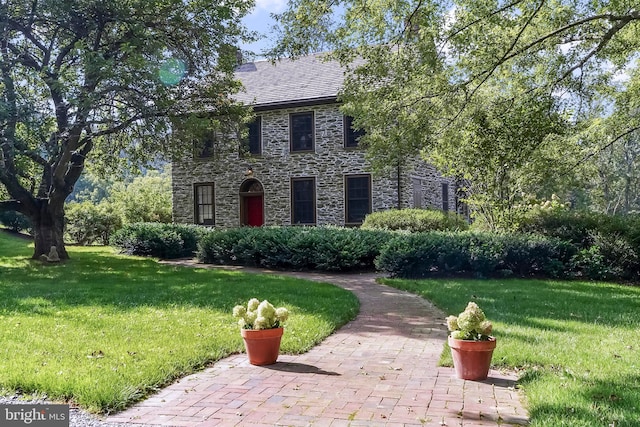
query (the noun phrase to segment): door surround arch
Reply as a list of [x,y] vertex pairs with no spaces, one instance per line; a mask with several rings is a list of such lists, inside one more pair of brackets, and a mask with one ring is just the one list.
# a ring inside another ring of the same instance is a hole
[[241,183],[239,191],[240,199],[240,226],[260,226],[264,225],[264,188],[261,182],[253,177],[245,180]]

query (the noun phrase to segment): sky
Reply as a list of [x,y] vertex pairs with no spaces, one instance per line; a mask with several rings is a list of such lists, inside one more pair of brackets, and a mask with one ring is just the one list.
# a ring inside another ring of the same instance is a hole
[[245,17],[243,21],[249,30],[256,31],[263,35],[262,39],[255,43],[243,45],[242,48],[259,54],[271,45],[270,40],[273,41],[273,35],[270,30],[275,23],[270,14],[284,11],[287,4],[287,0],[256,0],[256,5],[253,12],[249,15]]

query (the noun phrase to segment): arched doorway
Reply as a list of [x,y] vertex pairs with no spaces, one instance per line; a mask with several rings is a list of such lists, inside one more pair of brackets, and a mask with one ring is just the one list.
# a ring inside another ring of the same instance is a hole
[[264,225],[264,192],[262,184],[257,179],[248,179],[241,184],[240,189],[240,220],[242,226],[260,226]]

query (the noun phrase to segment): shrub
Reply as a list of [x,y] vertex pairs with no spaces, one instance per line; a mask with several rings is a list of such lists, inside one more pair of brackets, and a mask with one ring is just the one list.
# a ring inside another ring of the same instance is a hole
[[200,243],[197,255],[200,261],[206,263],[243,265],[279,269],[310,269],[330,271],[346,271],[358,269],[372,269],[374,260],[383,244],[390,237],[388,232],[332,227],[272,227],[248,228],[217,230],[203,237]]
[[574,244],[581,248],[588,248],[592,243],[590,239],[590,233],[598,228],[598,215],[586,212],[566,211],[555,211],[533,210],[527,214],[520,224],[518,231],[526,233],[535,233],[547,236],[556,237]]
[[595,233],[591,237],[593,245],[585,249],[580,250],[572,259],[574,272],[577,276],[597,280],[606,280],[621,279],[637,281],[640,279],[640,258],[638,254],[638,250],[631,245],[628,241],[616,233],[609,234]]
[[464,218],[455,213],[436,210],[414,209],[404,209],[400,210],[391,210],[376,212],[367,215],[361,228],[366,229],[401,230],[412,232],[443,231],[452,231],[467,230],[469,225]]
[[431,272],[435,265],[445,265],[438,260],[441,250],[445,253],[450,252],[439,244],[447,241],[445,235],[434,233],[421,233],[407,236],[400,236],[393,239],[384,247],[375,262],[376,268],[387,272],[394,276],[410,278],[424,277]]
[[130,183],[116,183],[111,188],[108,200],[115,206],[122,216],[124,224],[140,222],[150,222],[171,223],[172,217],[172,201],[171,178],[169,172],[148,171],[144,176],[135,177]]
[[609,215],[598,213],[579,211],[553,211],[551,212],[532,212],[521,225],[521,230],[559,238],[574,244],[579,252],[573,260],[573,270],[577,276],[594,279],[611,279],[640,280],[640,215]]
[[146,223],[135,223],[126,226],[114,233],[111,239],[111,244],[123,252],[131,255],[150,256],[169,259],[192,256],[197,249],[197,243],[203,235],[207,233],[206,229],[193,225]]
[[12,211],[6,211],[4,212],[0,212],[0,223],[15,232],[19,232],[25,230],[31,230],[31,224],[28,218],[24,215],[18,212]]
[[111,204],[107,202],[102,202],[97,205],[88,201],[78,203],[72,202],[67,205],[65,209],[66,234],[68,239],[75,243],[82,245],[92,244],[98,242],[104,245],[108,245],[111,235],[122,226],[120,215],[116,212]]
[[420,278],[435,274],[472,274],[480,276],[501,276],[514,274],[523,277],[542,275],[555,277],[564,273],[576,251],[572,245],[558,239],[518,234],[502,234],[466,232],[458,233],[431,232],[397,236],[384,246],[375,263],[377,268],[394,276],[406,278]]
[[598,234],[607,235],[616,235],[624,239],[634,247],[640,247],[640,215],[611,215],[582,211],[531,211],[521,224],[518,231],[529,233],[536,233],[548,236],[557,237],[575,244],[582,248],[587,248],[594,244],[594,236]]

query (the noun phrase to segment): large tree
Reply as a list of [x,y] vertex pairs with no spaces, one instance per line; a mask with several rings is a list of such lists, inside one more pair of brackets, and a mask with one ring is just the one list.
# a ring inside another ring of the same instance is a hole
[[599,100],[600,108],[606,110],[606,115],[597,115],[587,122],[589,126],[580,133],[581,138],[591,142],[587,145],[593,147],[579,161],[585,164],[585,180],[589,191],[585,192],[592,207],[600,211],[614,214],[636,212],[640,211],[640,172],[637,168],[640,164],[640,105],[640,68],[636,68],[619,77],[609,86],[600,91],[601,100]]
[[246,33],[239,21],[252,8],[253,0],[230,0],[222,2],[198,0],[0,0],[0,182],[10,197],[0,203],[0,211],[12,210],[23,213],[32,221],[35,238],[34,259],[56,246],[61,259],[68,258],[63,241],[64,203],[88,162],[109,166],[123,160],[133,163],[152,159],[158,154],[173,151],[168,136],[172,128],[189,129],[182,121],[194,122],[194,114],[206,111],[209,116],[222,115],[234,106],[228,95],[238,88],[232,74],[236,61],[236,47]]
[[[400,158],[421,152],[442,168],[457,175],[466,175],[473,166],[480,172],[496,168],[495,162],[502,159],[506,162],[494,176],[505,177],[517,172],[550,177],[546,183],[559,183],[570,178],[576,165],[592,153],[639,129],[633,122],[622,123],[603,140],[595,141],[585,138],[544,138],[542,130],[555,134],[558,126],[540,123],[552,117],[570,119],[575,132],[579,132],[595,97],[616,78],[630,70],[640,51],[640,12],[637,1],[511,0],[385,0],[373,2],[360,0],[290,0],[289,9],[278,18],[284,30],[272,56],[298,55],[315,50],[318,39],[333,46],[331,57],[339,59],[350,72],[342,96],[345,111],[355,117],[355,125],[365,129],[367,133],[363,140],[375,165],[395,164]],[[526,105],[540,120],[527,117],[521,107]],[[489,182],[477,183],[476,189],[492,187]],[[336,18],[330,27],[325,26],[327,15]],[[478,151],[483,143],[489,151]]]

